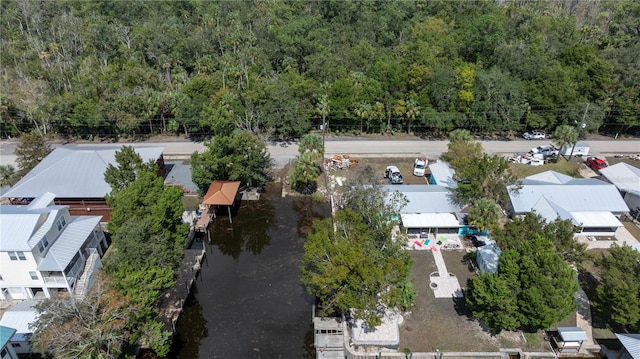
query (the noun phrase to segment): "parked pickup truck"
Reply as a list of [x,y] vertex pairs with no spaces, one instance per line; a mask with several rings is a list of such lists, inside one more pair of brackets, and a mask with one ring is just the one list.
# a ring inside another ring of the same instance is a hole
[[387,166],[384,177],[387,178],[390,184],[402,184],[403,182],[403,178],[399,170],[396,166]]
[[426,168],[428,164],[428,160],[424,157],[420,158],[416,158],[414,162],[413,175],[421,177],[425,175]]
[[559,152],[555,147],[549,146],[538,146],[540,147],[532,148],[530,152],[530,153],[534,155],[538,154],[542,155],[545,159],[548,157],[554,157],[558,156]]

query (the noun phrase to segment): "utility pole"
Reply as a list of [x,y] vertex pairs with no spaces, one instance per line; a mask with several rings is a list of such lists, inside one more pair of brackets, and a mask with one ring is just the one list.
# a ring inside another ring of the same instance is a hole
[[585,121],[588,110],[590,104],[588,103],[587,102],[583,115],[582,119],[577,129],[577,135],[576,142],[574,142],[569,158],[569,162],[571,160],[573,153],[574,150],[580,135],[580,130],[585,128],[587,126],[586,125]]

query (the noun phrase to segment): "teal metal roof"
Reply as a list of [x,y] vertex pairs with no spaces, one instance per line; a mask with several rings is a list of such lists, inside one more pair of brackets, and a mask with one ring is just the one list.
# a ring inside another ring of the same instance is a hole
[[4,348],[7,344],[16,331],[17,330],[9,327],[1,326],[0,327],[0,348]]

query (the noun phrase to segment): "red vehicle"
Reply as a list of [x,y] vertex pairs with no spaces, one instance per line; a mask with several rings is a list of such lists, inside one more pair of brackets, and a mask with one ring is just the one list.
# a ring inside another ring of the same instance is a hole
[[602,159],[595,157],[588,157],[586,161],[587,165],[596,172],[608,166],[606,162]]

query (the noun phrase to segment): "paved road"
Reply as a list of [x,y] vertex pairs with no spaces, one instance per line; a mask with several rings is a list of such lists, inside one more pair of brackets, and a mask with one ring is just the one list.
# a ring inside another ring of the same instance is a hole
[[[409,140],[388,140],[330,139],[325,142],[327,156],[338,154],[347,154],[362,157],[382,157],[415,156],[420,155],[429,158],[436,158],[443,152],[447,150],[447,141]],[[176,156],[185,157],[196,151],[203,151],[206,147],[202,142],[180,141],[168,141],[166,142],[152,142],[108,144],[52,144],[52,147],[64,146],[69,147],[105,147],[117,145],[150,146],[160,146],[165,148],[164,154],[169,157]],[[592,154],[610,155],[617,154],[640,153],[640,142],[627,140],[597,140],[588,142]],[[550,140],[516,140],[514,141],[480,141],[486,152],[493,154],[520,152],[526,152],[534,147],[550,144]],[[297,143],[275,143],[267,145],[267,148],[275,162],[276,166],[285,166],[289,160],[296,157],[298,149]],[[17,141],[1,141],[0,146],[0,164],[4,165],[9,164],[16,166],[14,152]]]

